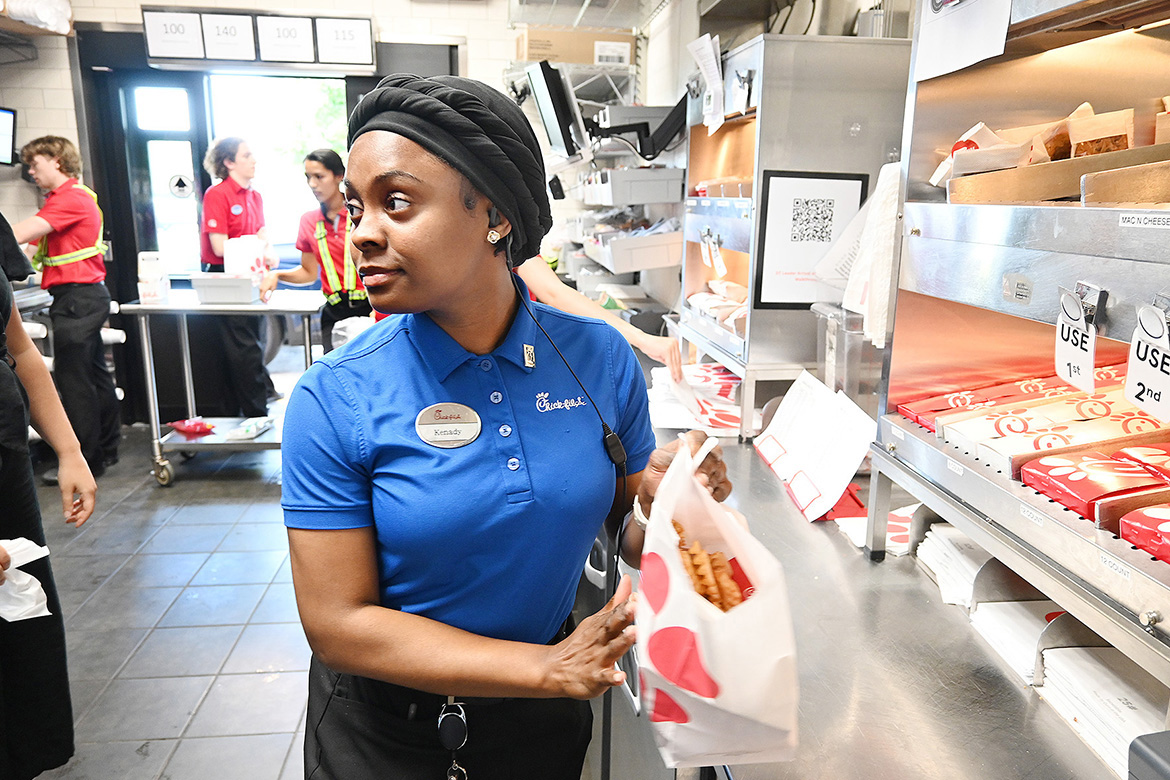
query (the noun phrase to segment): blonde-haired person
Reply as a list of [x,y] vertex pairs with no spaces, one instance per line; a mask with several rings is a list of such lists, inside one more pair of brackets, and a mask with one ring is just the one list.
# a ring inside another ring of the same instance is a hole
[[[111,297],[104,283],[106,275],[104,258],[107,247],[103,239],[103,217],[94,192],[79,182],[82,161],[72,141],[58,136],[42,136],[22,146],[21,157],[35,183],[46,192],[44,204],[37,214],[11,226],[18,243],[36,243],[35,263],[41,264],[43,286],[54,298],[49,310],[53,329],[54,370],[63,405],[91,471],[98,477],[117,460],[120,437],[120,411],[114,383],[107,368],[100,329],[108,317]],[[53,483],[56,472],[48,472],[46,481]]]
[[[266,263],[272,268],[278,262],[267,239],[262,196],[251,186],[256,174],[256,160],[246,142],[238,137],[223,137],[213,141],[205,156],[204,167],[208,174],[221,180],[203,194],[201,224],[201,268],[203,272],[220,273],[224,272],[224,252],[227,239],[253,235],[265,241]],[[264,361],[261,343],[261,318],[250,316],[221,316],[215,317],[230,397],[226,400],[228,416],[258,417],[267,415],[267,400],[274,392]]]

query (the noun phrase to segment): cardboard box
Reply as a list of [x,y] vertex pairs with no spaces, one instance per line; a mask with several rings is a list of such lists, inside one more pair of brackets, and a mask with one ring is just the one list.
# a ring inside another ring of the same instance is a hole
[[1072,420],[1098,419],[1131,408],[1125,399],[1123,385],[1092,393],[1067,393],[1054,398],[1019,397],[997,400],[994,406],[984,409],[982,414],[958,412],[947,415],[940,414],[935,420],[936,432],[948,442],[964,448],[976,448],[979,442],[1005,435],[1030,432]]
[[[1023,482],[1087,519],[1097,521],[1097,506],[1102,500],[1158,490],[1162,496],[1170,486],[1165,480],[1152,475],[1136,463],[1119,461],[1097,451],[1082,451],[1074,453],[1041,457],[1024,464],[1022,471]],[[1154,499],[1145,503],[1154,503],[1160,499]]]
[[259,300],[259,290],[252,276],[236,275],[221,273],[205,273],[191,276],[191,284],[196,293],[201,304],[249,304]]
[[558,27],[530,25],[517,25],[515,56],[516,61],[534,61],[547,60],[552,63],[576,63],[627,66],[633,65],[636,40],[634,34],[619,29]]
[[1144,550],[1160,560],[1170,563],[1170,504],[1163,503],[1135,510],[1124,515],[1120,521],[1120,536],[1126,541]]
[[1170,481],[1170,444],[1151,444],[1124,448],[1113,454],[1113,458],[1138,464],[1154,475]]
[[1024,463],[1040,457],[1079,451],[1090,447],[1109,456],[1124,447],[1155,442],[1164,443],[1170,435],[1161,422],[1136,410],[1093,420],[1073,420],[1030,433],[1009,435],[981,442],[978,449],[978,458],[1015,479],[1019,479],[1020,469]]

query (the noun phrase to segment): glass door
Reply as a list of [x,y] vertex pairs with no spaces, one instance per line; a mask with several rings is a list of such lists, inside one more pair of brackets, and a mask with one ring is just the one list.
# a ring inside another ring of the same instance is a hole
[[124,120],[126,165],[137,252],[158,251],[168,274],[184,274],[199,271],[199,205],[202,191],[211,183],[201,168],[201,159],[208,143],[205,77],[201,74],[148,73],[128,75],[122,79],[119,94]]

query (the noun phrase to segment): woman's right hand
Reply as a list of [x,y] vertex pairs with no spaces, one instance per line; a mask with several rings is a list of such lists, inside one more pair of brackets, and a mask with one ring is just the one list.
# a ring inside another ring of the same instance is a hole
[[58,482],[65,521],[79,528],[89,519],[95,508],[97,485],[88,465],[79,452],[59,455]]
[[259,291],[261,300],[266,302],[279,283],[279,278],[274,270],[265,273],[259,286]]
[[0,586],[6,581],[6,576],[4,572],[11,564],[11,559],[4,547],[0,546]]
[[615,669],[615,664],[635,643],[634,617],[635,613],[631,579],[627,574],[620,581],[613,597],[600,611],[582,621],[569,637],[549,649],[547,674],[551,688],[556,691],[558,696],[584,700],[597,697],[612,687],[623,684],[626,678],[625,672]]

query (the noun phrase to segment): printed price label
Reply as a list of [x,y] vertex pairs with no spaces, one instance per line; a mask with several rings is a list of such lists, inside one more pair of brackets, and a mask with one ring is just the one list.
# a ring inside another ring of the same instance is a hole
[[1103,567],[1127,581],[1131,580],[1132,576],[1132,572],[1130,568],[1111,556],[1102,552],[1099,555],[1099,560]]
[[960,464],[953,460],[948,458],[947,461],[947,468],[958,476],[962,476],[965,472],[964,467]]
[[1085,314],[1079,298],[1071,293],[1066,292],[1061,294],[1059,315],[1057,321],[1055,348],[1055,363],[1056,373],[1062,380],[1084,392],[1093,393],[1095,388],[1095,354],[1096,328],[1085,321]]
[[372,26],[369,19],[341,19],[319,18],[315,19],[319,62],[373,65]]
[[1119,216],[1119,227],[1138,228],[1170,229],[1170,215],[1160,214],[1126,213]]
[[1130,347],[1125,388],[1125,397],[1137,407],[1163,421],[1170,421],[1170,337],[1164,311],[1150,305],[1143,305],[1138,308],[1138,324],[1134,331]]
[[1045,519],[1043,515],[1030,507],[1026,505],[1021,504],[1020,509],[1020,515],[1040,528],[1045,525]]
[[256,20],[260,59],[266,61],[295,62],[314,62],[314,55],[313,27],[311,18],[297,17],[257,16]]
[[207,59],[253,61],[256,57],[255,38],[251,16],[228,14],[201,14],[205,50]]
[[198,59],[204,57],[203,40],[199,14],[194,13],[143,11],[143,22],[149,58],[173,58]]

